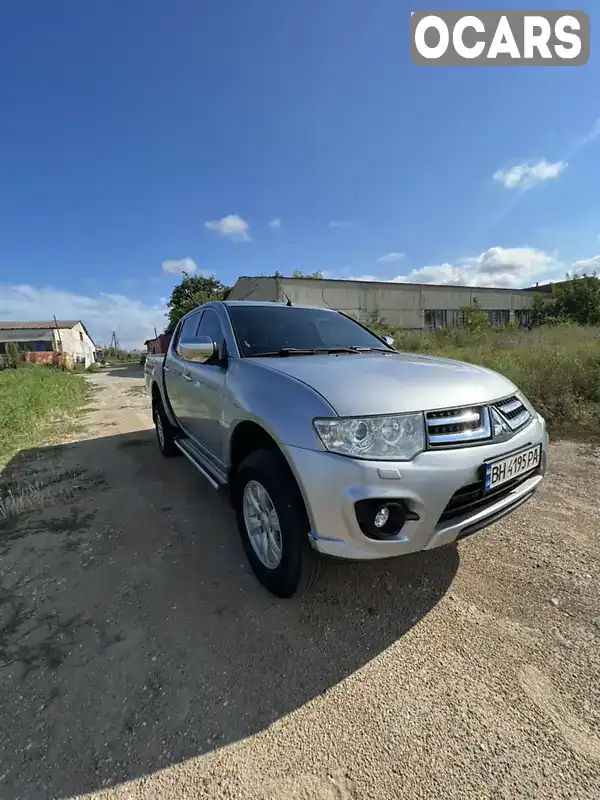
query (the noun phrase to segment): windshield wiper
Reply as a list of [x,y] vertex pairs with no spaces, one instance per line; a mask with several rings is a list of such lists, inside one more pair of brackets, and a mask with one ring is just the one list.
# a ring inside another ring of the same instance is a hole
[[382,347],[360,346],[351,346],[349,347],[339,347],[317,348],[317,352],[334,353],[363,353],[375,351],[392,352],[392,351]]
[[317,351],[313,348],[286,348],[288,347],[275,351],[271,351],[253,354],[246,357],[281,357],[297,355],[314,355]]
[[258,357],[279,357],[326,354],[350,353],[348,354],[364,353],[373,351],[392,352],[393,351],[383,347],[355,346],[345,347],[334,347],[302,348],[285,347],[278,350],[252,354],[248,355],[249,358]]

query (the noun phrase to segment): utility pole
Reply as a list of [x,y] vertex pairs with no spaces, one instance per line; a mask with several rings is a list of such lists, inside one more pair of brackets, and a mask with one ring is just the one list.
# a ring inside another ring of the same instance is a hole
[[117,355],[119,348],[119,343],[116,335],[116,331],[113,331],[111,340],[110,349],[111,354],[115,356]]
[[55,315],[53,315],[57,336],[57,340],[59,349],[59,353],[63,351],[62,345],[62,341],[60,331],[60,329],[58,325],[57,319]]

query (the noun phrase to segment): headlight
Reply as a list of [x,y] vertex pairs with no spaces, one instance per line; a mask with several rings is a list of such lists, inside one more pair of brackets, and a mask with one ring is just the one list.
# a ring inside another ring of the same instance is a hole
[[425,436],[423,414],[402,414],[398,415],[377,417],[316,419],[313,424],[323,444],[328,451],[357,458],[377,460],[393,460],[408,461],[425,449]]

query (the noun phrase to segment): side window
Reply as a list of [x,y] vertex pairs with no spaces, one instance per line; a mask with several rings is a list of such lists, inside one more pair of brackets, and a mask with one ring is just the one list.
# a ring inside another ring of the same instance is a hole
[[186,318],[186,319],[179,331],[177,339],[176,348],[178,352],[179,343],[183,340],[189,341],[195,339],[197,335],[197,330],[201,315],[200,313],[196,313]]
[[224,337],[221,325],[216,313],[212,309],[207,309],[204,313],[197,334],[199,336],[208,336],[216,343],[218,348],[220,349],[222,345]]
[[188,341],[196,338],[200,316],[199,314],[193,314],[185,320],[184,324],[183,324],[179,338]]

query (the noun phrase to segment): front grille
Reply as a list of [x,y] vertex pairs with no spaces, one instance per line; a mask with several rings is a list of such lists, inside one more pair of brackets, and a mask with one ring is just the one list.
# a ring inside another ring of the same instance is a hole
[[467,407],[439,411],[427,412],[426,419],[429,447],[444,447],[469,443],[489,439],[491,435],[490,417],[488,408],[481,406]]
[[527,422],[531,417],[530,413],[525,407],[522,401],[515,395],[493,404],[493,408],[499,412],[512,430],[516,430]]
[[514,395],[486,406],[470,406],[426,412],[426,420],[428,445],[430,449],[457,447],[480,444],[494,437],[494,441],[510,438],[514,432],[531,420],[531,415],[519,397]]
[[484,480],[463,487],[456,492],[451,498],[439,519],[439,523],[445,522],[461,516],[481,510],[505,497],[539,470],[538,466],[537,468],[528,473],[520,476],[490,491],[484,492]]

